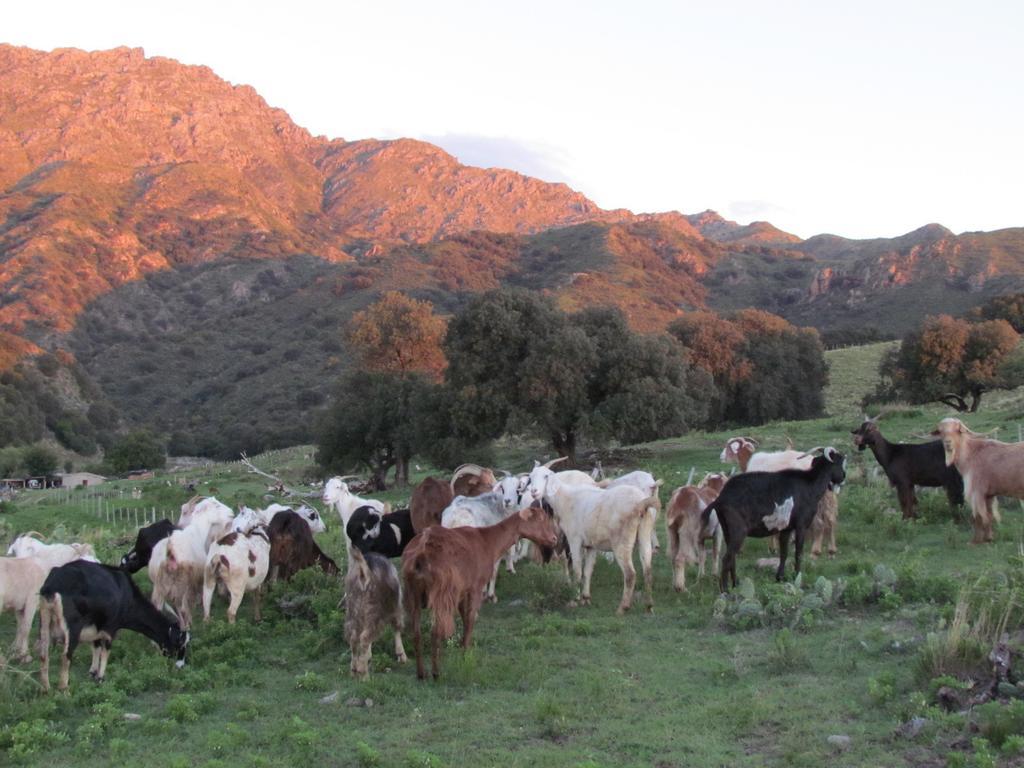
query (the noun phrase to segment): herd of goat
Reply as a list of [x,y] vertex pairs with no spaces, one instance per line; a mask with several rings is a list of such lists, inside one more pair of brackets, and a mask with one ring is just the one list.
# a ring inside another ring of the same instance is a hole
[[[647,609],[653,606],[652,557],[659,545],[655,523],[660,510],[659,481],[643,470],[599,482],[583,471],[553,469],[556,459],[518,476],[471,465],[460,467],[449,482],[428,477],[414,489],[408,509],[392,511],[386,503],[356,496],[341,477],[325,482],[321,499],[338,514],[346,533],[345,634],[351,650],[351,673],[359,678],[368,675],[372,643],[391,627],[398,661],[407,661],[401,637],[406,619],[411,621],[419,678],[426,677],[420,619],[423,609],[432,610],[432,675],[439,677],[441,647],[455,632],[455,614],[462,616],[463,646],[468,648],[482,601],[496,601],[495,584],[501,560],[514,573],[514,562],[529,551],[539,561],[560,558],[579,586],[577,603],[589,604],[591,575],[599,552],[616,561],[624,579],[618,614],[631,608],[637,579],[633,555],[638,549]],[[215,590],[229,596],[228,619],[232,624],[245,593],[253,593],[255,619],[259,622],[262,585],[312,566],[340,575],[338,565],[318,547],[313,534],[326,530],[323,518],[309,506],[233,510],[213,498],[196,497],[184,504],[177,524],[164,520],[139,530],[135,545],[117,567],[98,563],[91,545],[43,543],[37,533],[19,536],[0,560],[0,608],[17,612],[15,656],[29,661],[29,634],[37,609],[40,615],[40,679],[48,691],[50,644],[61,647],[60,690],[67,690],[72,655],[79,642],[92,644],[91,676],[103,680],[112,641],[122,628],[140,632],[184,665],[195,603],[201,598],[204,619],[209,620]],[[830,554],[835,554],[839,491],[846,477],[846,458],[832,447],[766,452],[748,437],[728,439],[720,460],[738,465],[738,474],[709,473],[699,484],[674,489],[664,513],[676,591],[686,591],[686,568],[693,564],[703,576],[707,541],[712,542],[712,564],[723,592],[737,585],[736,560],[746,537],[773,537],[778,553],[777,579],[783,579],[791,538],[796,572],[800,571],[805,539],[812,536],[812,554],[818,555],[827,536]],[[933,435],[940,439],[921,444],[890,443],[870,418],[851,433],[857,450],[870,449],[896,491],[904,518],[915,517],[915,486],[944,487],[951,505],[971,504],[975,543],[992,541],[998,495],[1024,498],[1024,444],[1001,442],[970,431],[959,419],[942,419]],[[153,588],[145,597],[130,575],[146,567]],[[391,558],[401,558],[400,575]]]

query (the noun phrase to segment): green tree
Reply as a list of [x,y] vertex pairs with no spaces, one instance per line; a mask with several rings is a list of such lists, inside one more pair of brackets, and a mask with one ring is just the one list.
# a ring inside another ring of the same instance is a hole
[[158,437],[148,430],[139,430],[128,434],[115,441],[106,455],[106,461],[115,473],[121,474],[134,470],[163,468],[166,464],[166,453],[164,444]]
[[493,438],[505,431],[535,431],[545,436],[557,452],[573,460],[582,436],[598,442],[610,439],[639,442],[682,432],[703,420],[706,400],[713,387],[709,376],[693,371],[677,343],[667,338],[645,337],[630,330],[619,309],[595,307],[574,315],[563,314],[547,299],[518,290],[500,290],[477,296],[451,320],[445,347],[450,363],[447,380],[455,399],[456,425],[469,424],[477,431],[463,438]]
[[1011,356],[1018,346],[1020,337],[1006,320],[993,320],[974,323],[944,315],[927,318],[921,327],[907,334],[898,348],[885,356],[880,364],[880,383],[872,399],[879,400],[901,398],[914,403],[941,401],[960,411],[977,412],[984,392],[1019,385],[1024,379],[1022,372]]
[[760,310],[743,310],[729,317],[720,317],[707,312],[691,313],[670,324],[668,331],[687,348],[691,361],[713,377],[718,393],[710,406],[710,424],[730,423],[759,424],[778,419],[803,419],[821,416],[824,408],[824,388],[828,382],[828,370],[820,338],[815,330],[795,327],[783,318]]
[[19,469],[22,465],[22,451],[14,447],[0,448],[0,479],[14,477]]
[[414,411],[429,386],[420,375],[401,376],[391,373],[352,371],[344,376],[339,383],[331,403],[324,413],[316,439],[318,464],[328,471],[348,472],[357,469],[369,470],[374,487],[385,488],[386,476],[392,467],[398,467],[397,479],[400,484],[408,482],[408,465],[416,439],[416,421]]
[[59,458],[55,452],[43,445],[37,444],[26,449],[22,455],[22,463],[27,474],[31,477],[47,476],[52,474],[58,467]]

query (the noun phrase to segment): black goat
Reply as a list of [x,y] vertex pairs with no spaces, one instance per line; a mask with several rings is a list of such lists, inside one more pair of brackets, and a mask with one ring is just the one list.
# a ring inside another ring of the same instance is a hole
[[63,640],[59,689],[67,690],[72,654],[80,641],[91,642],[93,647],[90,673],[97,682],[103,680],[113,639],[121,628],[136,631],[157,643],[167,656],[176,656],[178,665],[183,665],[190,636],[178,623],[161,612],[141,592],[127,572],[112,566],[81,560],[77,560],[51,570],[40,590],[40,616],[41,682],[44,692],[49,690],[49,658],[51,634]]
[[946,466],[945,456],[942,441],[936,440],[921,444],[892,443],[886,440],[873,419],[866,419],[857,430],[852,431],[854,445],[861,451],[869,447],[892,485],[896,488],[904,520],[916,518],[916,503],[915,486],[944,487],[951,509],[964,504],[964,489],[962,477],[955,466]]
[[385,515],[372,506],[362,506],[354,510],[346,526],[346,534],[354,547],[364,554],[375,553],[388,558],[401,556],[406,546],[415,535],[410,510],[402,509]]
[[132,574],[149,564],[154,546],[161,540],[168,537],[177,529],[169,519],[162,519],[139,530],[135,544],[132,550],[122,557],[120,567]]
[[[776,472],[748,472],[731,477],[715,500],[702,512],[702,525],[706,526],[712,513],[716,513],[727,545],[720,573],[720,589],[727,592],[729,579],[736,586],[736,557],[747,536],[763,538],[779,533],[779,564],[776,577],[780,582],[784,576],[790,533],[795,536],[795,572],[800,573],[804,539],[817,511],[819,502],[827,489],[836,490],[845,480],[845,457],[830,447],[824,449],[823,455],[815,456],[809,470],[788,469]],[[781,522],[776,509],[787,507],[791,498],[792,510]],[[765,518],[774,523],[771,529],[766,525]]]

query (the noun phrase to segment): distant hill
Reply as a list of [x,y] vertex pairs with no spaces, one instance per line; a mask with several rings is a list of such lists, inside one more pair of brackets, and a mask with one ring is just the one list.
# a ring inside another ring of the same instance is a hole
[[[387,289],[405,290],[451,312],[471,293],[511,283],[546,291],[565,309],[609,303],[620,306],[636,329],[656,331],[686,309],[759,307],[825,330],[875,325],[895,335],[935,312],[961,313],[999,293],[1024,290],[1024,229],[956,235],[935,224],[894,239],[852,240],[826,234],[803,240],[762,221],[741,226],[711,211],[690,215],[603,210],[575,190],[508,171],[464,166],[438,147],[419,141],[344,140],[313,136],[247,86],[232,86],[208,70],[126,48],[92,53],[69,49],[46,52],[0,46],[0,371],[45,351],[78,363],[76,382],[87,372],[115,404],[137,421],[184,433],[231,417],[236,427],[270,417],[283,440],[307,435],[303,417],[324,397],[331,379],[347,362],[340,333],[348,317]],[[68,402],[88,404],[90,397],[67,395]]]

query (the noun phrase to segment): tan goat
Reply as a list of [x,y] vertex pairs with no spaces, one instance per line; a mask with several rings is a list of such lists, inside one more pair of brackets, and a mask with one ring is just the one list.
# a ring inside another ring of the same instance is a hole
[[678,487],[672,494],[666,512],[666,522],[670,556],[674,573],[674,586],[677,591],[686,591],[686,565],[697,563],[698,569],[698,579],[704,575],[706,555],[704,543],[709,538],[713,543],[713,573],[718,575],[720,548],[722,537],[717,518],[713,515],[705,526],[701,522],[701,512],[715,499],[727,480],[725,475],[714,473],[705,477],[699,485]]
[[940,421],[937,430],[931,434],[942,439],[947,466],[955,466],[963,478],[965,499],[971,504],[973,531],[972,544],[994,541],[994,524],[1000,521],[997,499],[999,495],[1024,499],[1024,443],[1006,443],[985,437],[974,432],[957,418],[947,418]]
[[17,619],[17,628],[15,640],[12,647],[15,655],[20,661],[31,661],[31,655],[28,649],[28,638],[39,604],[39,591],[45,580],[49,569],[30,557],[15,558],[4,557],[0,559],[0,612],[6,609],[15,611]]

